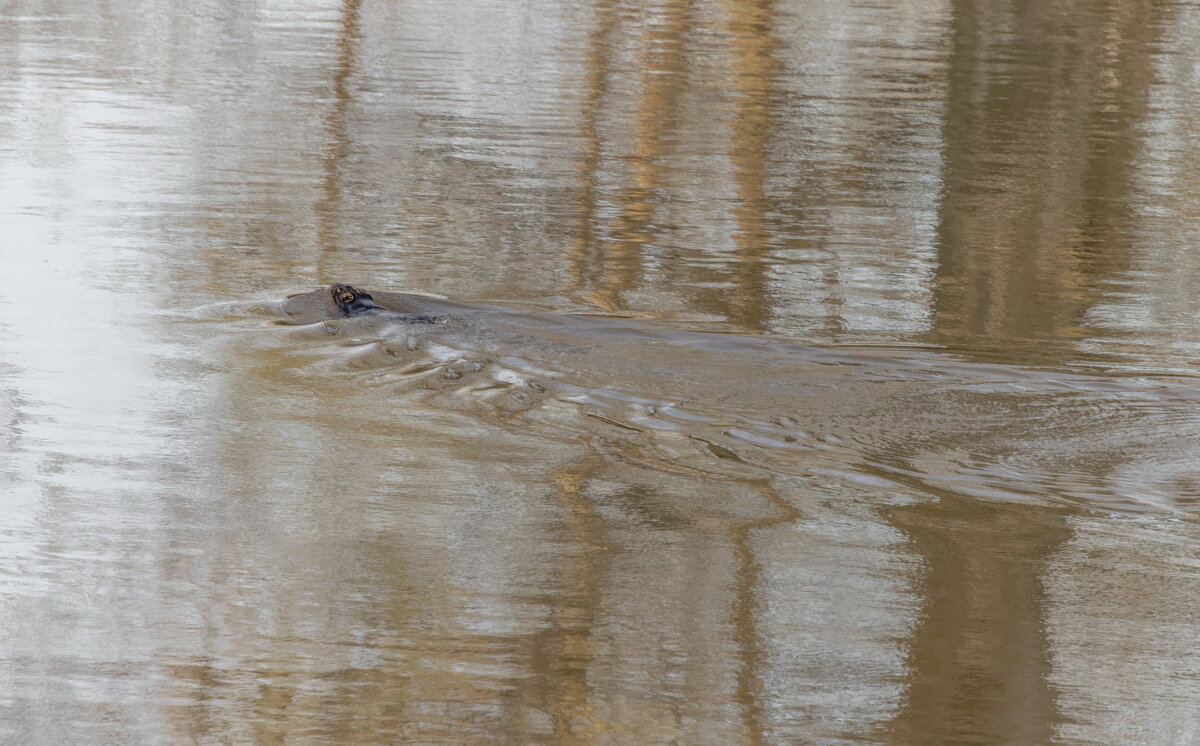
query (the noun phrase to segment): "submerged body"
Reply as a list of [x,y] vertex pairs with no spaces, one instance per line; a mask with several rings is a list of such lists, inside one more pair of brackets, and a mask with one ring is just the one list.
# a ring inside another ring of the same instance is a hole
[[292,297],[282,306],[290,324],[319,324],[322,340],[333,334],[354,350],[355,368],[376,370],[380,379],[400,383],[409,391],[450,392],[455,408],[467,400],[482,404],[481,415],[523,413],[531,425],[547,423],[611,445],[620,442],[664,463],[710,471],[801,476],[834,473],[907,492],[949,492],[991,500],[1100,506],[1109,509],[1191,511],[1200,492],[1199,443],[1193,410],[1200,391],[1194,381],[1134,378],[986,363],[933,350],[802,345],[765,336],[689,331],[635,319],[535,312],[400,293],[371,293],[347,284]]

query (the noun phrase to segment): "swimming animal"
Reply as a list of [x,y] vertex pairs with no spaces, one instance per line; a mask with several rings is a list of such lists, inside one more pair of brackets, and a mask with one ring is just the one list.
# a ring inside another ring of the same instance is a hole
[[405,313],[393,311],[375,302],[371,294],[348,284],[337,283],[330,287],[331,296],[340,313],[347,317],[386,314],[390,317],[402,321],[412,323],[438,323],[439,318],[421,314]]

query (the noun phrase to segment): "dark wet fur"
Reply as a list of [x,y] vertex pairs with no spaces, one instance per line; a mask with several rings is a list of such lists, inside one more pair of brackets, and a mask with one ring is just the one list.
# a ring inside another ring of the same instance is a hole
[[386,308],[375,302],[372,296],[367,292],[350,285],[338,283],[331,286],[330,291],[333,301],[342,315],[348,317],[367,315],[385,314],[394,319],[408,323],[437,323],[438,319],[427,315],[396,312]]

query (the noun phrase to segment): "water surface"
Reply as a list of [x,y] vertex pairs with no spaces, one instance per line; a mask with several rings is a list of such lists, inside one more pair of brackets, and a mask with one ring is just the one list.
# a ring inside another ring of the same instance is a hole
[[[15,0],[0,10],[0,741],[19,743],[1190,743],[1197,738],[1200,450],[1197,154],[1200,15],[1180,2],[697,2],[197,2],[184,7]],[[418,308],[438,323],[336,316],[326,296],[329,282],[354,282],[394,309]]]

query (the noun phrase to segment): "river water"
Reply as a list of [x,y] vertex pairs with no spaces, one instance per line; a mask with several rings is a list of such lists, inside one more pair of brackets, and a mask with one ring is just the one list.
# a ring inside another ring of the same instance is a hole
[[[1172,0],[605,1],[299,0],[185,3],[13,0],[0,6],[0,743],[1192,744],[1200,741],[1200,269],[1200,10]],[[398,313],[340,317],[327,287],[352,282]]]

